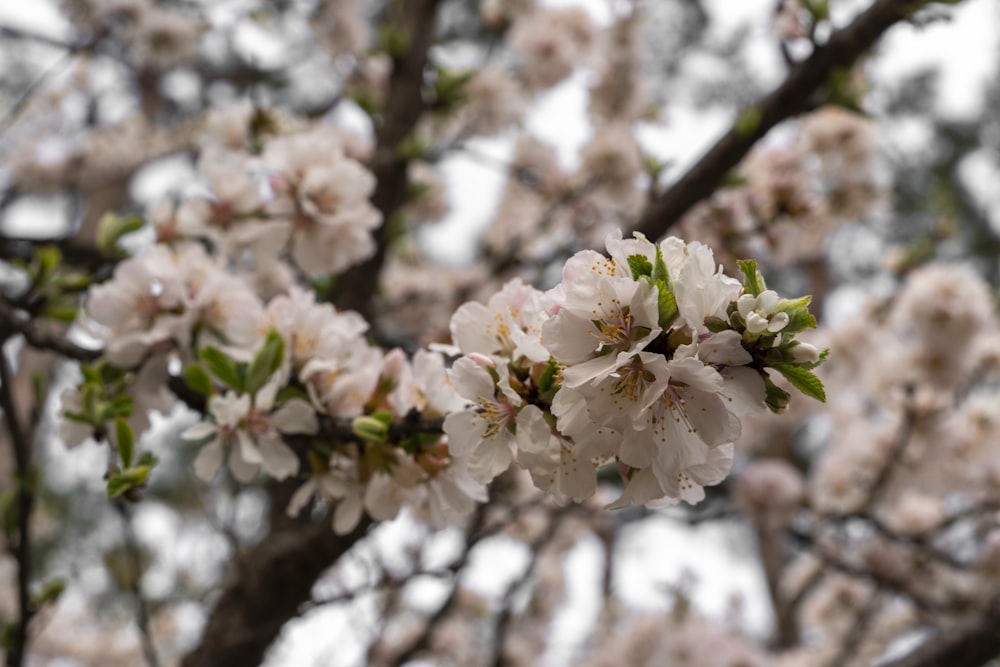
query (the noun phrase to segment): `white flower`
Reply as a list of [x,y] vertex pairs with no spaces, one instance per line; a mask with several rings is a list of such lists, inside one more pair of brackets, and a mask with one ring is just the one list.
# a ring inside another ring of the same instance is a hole
[[590,497],[596,491],[596,475],[594,462],[582,454],[579,447],[575,447],[573,443],[553,432],[541,410],[535,406],[529,404],[516,417],[517,427],[518,463],[531,474],[535,486],[560,498],[569,497],[578,501]]
[[444,430],[448,437],[449,449],[454,458],[467,457],[471,476],[478,482],[486,483],[508,468],[513,460],[515,418],[522,401],[511,388],[505,373],[501,372],[499,382],[495,382],[485,367],[471,358],[463,357],[455,362],[450,373],[451,380],[458,394],[472,403],[467,409],[447,415],[444,424]]
[[682,321],[697,335],[707,332],[704,322],[709,317],[727,319],[726,308],[743,290],[739,281],[724,274],[721,267],[715,264],[713,253],[709,247],[697,242],[687,244],[675,237],[670,237],[661,242],[660,247],[668,270]]
[[545,295],[518,279],[513,279],[504,285],[501,291],[491,297],[487,305],[471,302],[462,305],[455,313],[451,320],[450,327],[453,339],[462,352],[466,354],[474,353],[503,356],[515,360],[523,356],[535,363],[545,363],[549,358],[549,353],[541,341],[543,323],[548,319],[547,311],[550,304]]
[[568,366],[562,374],[565,386],[577,387],[586,382],[604,377],[624,363],[620,357],[642,349],[661,332],[658,322],[658,289],[645,280],[619,279],[606,277],[596,273],[588,273],[566,288],[565,303],[558,313],[543,325],[543,341],[553,358]]
[[232,391],[223,396],[213,396],[209,401],[209,410],[214,422],[197,424],[181,434],[184,439],[197,441],[211,436],[211,441],[204,445],[194,463],[196,474],[201,478],[207,480],[212,478],[221,464],[225,447],[230,449],[230,467],[236,477],[242,481],[248,481],[262,467],[270,476],[280,480],[297,473],[299,468],[298,457],[282,439],[282,434],[305,434],[318,432],[318,421],[314,410],[305,400],[293,399],[285,402],[278,409],[273,410],[278,383],[273,381],[263,387],[253,398],[246,394],[237,396]]
[[789,323],[789,315],[784,312],[774,313],[779,301],[779,295],[774,290],[766,290],[756,297],[751,294],[743,294],[737,300],[737,310],[746,323],[747,331],[753,334],[759,334],[765,331],[772,333],[780,332]]

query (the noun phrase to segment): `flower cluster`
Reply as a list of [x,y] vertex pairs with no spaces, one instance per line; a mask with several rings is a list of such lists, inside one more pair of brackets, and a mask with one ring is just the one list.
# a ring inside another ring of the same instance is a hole
[[607,237],[608,257],[593,251],[580,251],[565,264],[562,282],[545,294],[514,280],[486,304],[466,303],[452,319],[452,334],[463,355],[450,369],[451,382],[466,401],[466,408],[447,417],[444,426],[452,453],[469,458],[469,470],[477,481],[488,482],[515,461],[530,472],[537,486],[558,496],[581,500],[596,492],[596,468],[606,463],[617,463],[627,483],[617,506],[666,499],[696,502],[704,497],[703,487],[720,482],[729,472],[742,416],[784,408],[790,396],[771,381],[766,369],[776,370],[806,394],[823,399],[822,386],[810,370],[822,360],[819,350],[794,338],[796,334],[816,324],[807,310],[808,298],[786,301],[767,288],[753,262],[743,262],[744,283],[724,274],[705,245],[669,238],[657,245],[640,236],[624,240],[620,233]]

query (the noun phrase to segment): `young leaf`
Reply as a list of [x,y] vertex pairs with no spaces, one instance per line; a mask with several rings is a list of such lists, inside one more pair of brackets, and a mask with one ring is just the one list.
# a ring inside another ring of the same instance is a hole
[[133,432],[129,424],[123,418],[119,417],[115,420],[115,434],[120,458],[124,467],[127,468],[131,466],[134,455],[134,448],[135,440]]
[[240,365],[218,349],[210,346],[202,349],[199,355],[202,361],[209,369],[213,375],[226,385],[238,392],[245,393],[245,365],[242,374],[239,367]]
[[656,283],[658,290],[658,303],[659,319],[658,323],[661,328],[665,330],[669,328],[679,316],[679,311],[675,297],[668,285],[661,281]]
[[807,295],[798,299],[792,300],[782,299],[775,308],[775,312],[786,312],[789,316],[789,323],[782,329],[782,333],[787,336],[796,334],[808,329],[816,328],[817,323],[815,317],[809,312],[808,307],[811,301],[811,296]]
[[737,262],[744,279],[744,287],[746,291],[754,296],[758,296],[767,289],[764,279],[762,275],[757,268],[757,264],[755,260],[750,259],[748,260],[739,260]]
[[804,394],[823,402],[826,400],[825,391],[822,382],[811,371],[799,366],[784,364],[774,366],[775,370],[781,373],[794,387]]
[[653,266],[649,260],[645,256],[638,254],[628,256],[627,261],[632,273],[633,280],[637,280],[642,276],[650,276],[653,270]]
[[185,381],[190,388],[196,392],[204,396],[211,396],[214,392],[214,387],[211,379],[207,372],[200,366],[196,365],[191,365],[184,370],[184,377]]
[[279,368],[282,362],[284,354],[284,343],[282,337],[273,329],[268,335],[263,345],[253,360],[247,372],[246,381],[246,392],[254,395]]

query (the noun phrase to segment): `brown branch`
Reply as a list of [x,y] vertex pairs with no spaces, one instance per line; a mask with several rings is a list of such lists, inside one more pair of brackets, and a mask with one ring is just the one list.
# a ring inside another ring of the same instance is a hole
[[419,120],[428,107],[423,85],[429,50],[434,38],[434,29],[438,6],[442,0],[406,0],[406,2],[392,3],[388,11],[392,15],[396,9],[403,10],[397,27],[409,42],[406,51],[393,59],[393,68],[384,110],[376,120],[376,148],[370,166],[377,183],[371,202],[382,213],[383,223],[376,233],[376,252],[370,259],[350,269],[338,278],[333,300],[339,309],[357,311],[369,321],[373,321],[380,273],[392,238],[394,219],[408,199],[408,158],[401,154],[400,146],[414,131]]
[[37,349],[55,352],[66,358],[84,362],[95,361],[101,354],[101,350],[84,348],[73,343],[64,337],[44,331],[38,326],[38,320],[23,316],[4,299],[0,296],[0,320],[5,332],[19,334],[23,336],[28,345]]
[[35,610],[30,600],[29,587],[31,575],[31,543],[30,518],[34,502],[32,479],[32,445],[33,435],[31,427],[20,420],[22,416],[15,402],[13,373],[4,350],[8,335],[0,336],[0,406],[11,440],[16,469],[17,505],[16,543],[8,546],[17,566],[17,587],[18,617],[12,635],[6,661],[7,667],[21,667],[27,657],[28,627]]
[[951,628],[941,631],[906,656],[887,662],[881,663],[881,667],[980,667],[1000,655],[1000,600],[996,600],[987,613],[972,620],[962,622]]
[[365,517],[352,532],[342,536],[334,533],[329,522],[287,521],[269,533],[263,541],[248,551],[241,560],[238,576],[219,597],[205,627],[201,644],[182,660],[182,667],[217,667],[221,665],[261,665],[267,650],[286,622],[300,613],[301,606],[310,599],[311,590],[317,578],[364,536],[371,522]]
[[927,0],[877,0],[847,26],[832,33],[826,43],[818,46],[807,59],[793,68],[779,87],[744,111],[734,125],[702,158],[668,189],[651,203],[633,229],[653,239],[659,238],[697,203],[711,195],[719,186],[724,178],[771,129],[783,121],[817,106],[819,93],[837,69],[849,67],[876,42],[884,32],[926,4]]

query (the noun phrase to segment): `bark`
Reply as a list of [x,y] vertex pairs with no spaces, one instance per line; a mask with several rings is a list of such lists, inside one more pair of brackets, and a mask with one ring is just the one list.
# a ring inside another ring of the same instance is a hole
[[988,613],[950,629],[942,631],[928,640],[914,651],[904,657],[880,664],[884,667],[979,667],[1000,656],[1000,601],[995,601]]
[[[290,521],[281,517],[285,503],[273,498],[272,529],[262,542],[246,554],[241,567],[212,610],[200,645],[181,662],[184,667],[216,667],[220,665],[258,665],[285,623],[299,614],[318,577],[363,536],[369,524],[365,520],[351,535],[335,536],[328,521],[317,523]],[[377,122],[375,152],[370,166],[378,182],[372,200],[385,219],[376,236],[377,252],[371,259],[339,276],[333,299],[338,308],[355,310],[371,321],[374,311],[374,300],[391,233],[391,220],[407,200],[407,159],[399,153],[399,144],[411,135],[426,107],[423,83],[428,51],[433,41],[435,17],[440,0],[408,0],[392,4],[387,11],[390,21],[398,10],[398,26],[407,37],[407,50],[395,57],[385,106]]]
[[261,663],[267,650],[287,621],[299,614],[300,607],[309,597],[313,586],[318,577],[364,535],[369,525],[365,520],[352,532],[343,536],[336,535],[328,521],[306,523],[290,521],[267,535],[264,541],[246,553],[237,569],[236,578],[222,594],[216,603],[204,631],[201,644],[183,659],[182,667],[217,667],[221,665],[253,666]]
[[815,107],[823,102],[820,92],[837,69],[850,67],[860,56],[870,49],[884,32],[926,4],[926,0],[877,0],[847,26],[833,33],[825,44],[817,47],[810,57],[793,67],[781,85],[742,113],[741,118],[699,161],[647,207],[634,229],[652,239],[659,239],[694,206],[717,190],[725,177],[771,129],[783,121]]

